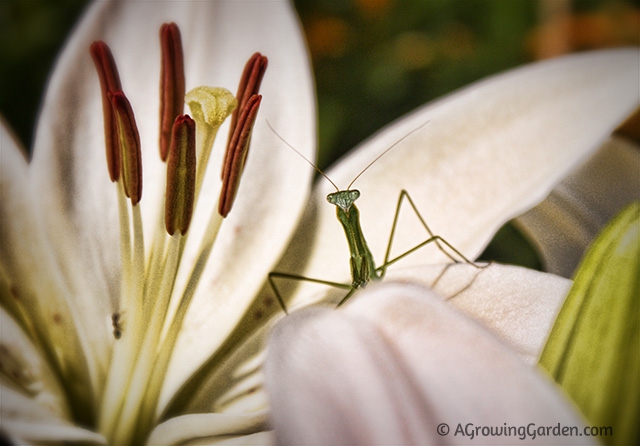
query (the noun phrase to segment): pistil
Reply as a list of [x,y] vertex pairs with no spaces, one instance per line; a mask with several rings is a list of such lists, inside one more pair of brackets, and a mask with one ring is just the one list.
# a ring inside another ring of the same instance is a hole
[[186,94],[186,101],[191,111],[191,114],[196,123],[198,129],[196,134],[197,144],[196,205],[198,199],[199,193],[204,177],[215,138],[220,127],[229,116],[237,107],[237,101],[233,94],[224,88],[204,86],[200,86],[193,89]]

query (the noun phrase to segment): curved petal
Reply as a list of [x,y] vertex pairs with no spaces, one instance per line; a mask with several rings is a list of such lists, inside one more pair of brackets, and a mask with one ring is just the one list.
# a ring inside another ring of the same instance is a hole
[[543,349],[558,313],[572,285],[571,281],[555,275],[509,265],[492,264],[485,268],[479,269],[467,264],[450,264],[445,266],[407,267],[390,270],[388,279],[408,281],[431,288],[459,310],[484,326],[506,343],[527,363],[535,365]]
[[[69,293],[61,277],[49,245],[46,241],[34,205],[27,162],[8,128],[0,120],[0,230],[3,235],[0,241],[0,304],[21,326],[49,355],[47,359],[57,361],[56,366],[70,374],[75,375],[75,390],[81,389],[81,397],[86,404],[99,384],[99,375],[106,368],[107,348],[91,317],[84,319],[80,316],[90,316],[93,306],[86,313],[76,306],[69,306],[66,298]],[[90,326],[94,329],[86,331],[86,336],[79,336],[79,330]]]
[[540,253],[547,271],[570,278],[587,248],[610,219],[629,203],[640,199],[640,151],[638,145],[624,138],[614,137],[607,141],[592,158],[558,185],[542,203],[516,219],[516,223],[536,246]]
[[38,243],[40,231],[33,206],[29,184],[28,169],[27,161],[17,142],[3,120],[0,120],[0,198],[0,231],[3,235],[0,239],[0,270],[7,279],[9,285],[15,292],[29,296],[34,296],[39,291],[45,291],[44,286],[40,284],[42,276],[48,272],[33,278],[29,275],[37,266],[40,254],[38,250]]
[[[148,80],[160,75],[158,28],[163,22],[175,21],[182,31],[187,89],[203,84],[221,86],[235,92],[245,60],[256,50],[270,57],[269,68],[260,89],[264,97],[252,139],[252,148],[234,209],[224,224],[193,302],[185,324],[189,329],[180,340],[168,389],[169,393],[220,344],[239,318],[287,242],[308,191],[311,174],[288,163],[290,154],[264,124],[266,119],[311,159],[314,150],[315,116],[312,81],[306,52],[292,7],[287,2],[98,2],[90,8],[58,61],[48,89],[37,131],[32,168],[38,191],[38,208],[46,220],[49,238],[56,246],[58,261],[74,291],[82,289],[90,292],[72,293],[73,299],[116,307],[119,290],[119,263],[116,188],[109,181],[105,164],[99,83],[87,49],[93,40],[107,41],[117,62],[123,86],[137,117],[143,153],[143,197],[141,203],[147,240],[156,227],[165,173],[158,157],[158,84]],[[188,273],[196,258],[199,239],[215,205],[220,186],[218,177],[226,126],[216,142],[200,200],[191,225],[190,238],[183,261]],[[102,311],[107,319],[114,309],[107,308]]]
[[[0,307],[0,350],[2,354],[0,364],[0,374],[2,383],[27,396],[35,403],[45,408],[54,415],[63,419],[70,419],[70,413],[65,395],[53,372],[39,350],[34,346],[32,342],[11,316],[7,314],[4,309]],[[7,407],[11,405],[11,399],[2,399],[2,406]]]
[[0,405],[0,432],[7,433],[15,440],[20,440],[19,444],[25,444],[25,442],[43,443],[60,442],[81,442],[85,444],[107,444],[106,439],[98,434],[73,425],[65,420],[58,417],[46,410],[38,403],[1,384],[0,391],[2,398],[2,405]]
[[255,413],[268,408],[268,402],[263,386],[262,365],[264,361],[266,341],[270,328],[270,324],[265,324],[250,335],[242,344],[237,345],[232,349],[226,350],[220,353],[224,360],[215,355],[198,370],[198,375],[201,379],[190,380],[172,402],[170,409],[164,416],[176,416],[187,413]]
[[[97,326],[109,327],[104,322],[113,311],[113,304],[118,291],[119,267],[118,246],[115,199],[113,188],[103,186],[102,179],[109,183],[105,168],[104,131],[100,126],[101,112],[94,113],[91,105],[100,103],[99,95],[92,94],[90,66],[85,66],[89,41],[83,40],[92,24],[87,19],[76,29],[59,58],[48,85],[40,113],[30,167],[30,180],[34,189],[33,204],[44,230],[46,247],[54,253],[54,261],[67,289],[63,295],[72,307],[79,307],[85,310],[82,318],[86,325],[80,328],[82,338],[94,332],[106,342],[109,331],[95,330]],[[90,8],[86,17],[95,16],[99,9],[104,9],[105,4],[101,2],[101,6]],[[109,356],[108,350],[96,346],[97,354],[103,357]],[[101,249],[110,245],[112,249]]]
[[[320,309],[304,309],[286,318],[276,327],[271,338],[265,370],[272,409],[272,421],[279,444],[465,444],[471,439],[461,433],[471,422],[473,427],[534,426],[568,425],[581,426],[582,422],[555,386],[536,370],[525,365],[503,345],[480,327],[428,290],[414,285],[373,285],[343,311]],[[513,444],[515,432],[492,435],[478,433],[478,439],[495,444]],[[535,439],[544,444],[583,443],[586,438],[548,436]]]
[[[542,200],[557,182],[588,157],[622,120],[637,106],[639,66],[639,54],[637,48],[578,54],[526,66],[479,82],[459,92],[420,109],[381,131],[328,173],[334,182],[344,187],[380,153],[421,124],[428,123],[373,165],[354,185],[363,191],[358,203],[363,220],[362,226],[374,255],[380,257],[385,250],[399,192],[403,188],[409,191],[420,211],[435,233],[440,234],[471,259],[478,254],[502,224]],[[322,181],[315,190],[313,202],[308,206],[301,227],[318,228],[313,241],[307,233],[298,233],[288,254],[292,264],[281,270],[334,281],[346,281],[348,255],[343,233],[335,219],[335,209],[323,202],[329,186]],[[401,214],[394,251],[398,254],[424,240],[427,234],[405,205],[407,214]],[[444,257],[434,247],[420,250],[402,261],[407,264],[433,263]],[[300,267],[300,254],[312,252],[310,263]]]
[[[219,414],[213,413],[186,415],[174,418],[158,425],[152,433],[147,443],[151,445],[164,444],[169,445],[198,444],[198,440],[202,441],[207,440],[207,444],[216,443],[236,437],[239,441],[252,439],[245,444],[272,444],[270,436],[266,431],[267,411],[255,413],[231,414]],[[255,441],[254,434],[265,432],[264,441]]]
[[[245,436],[226,439],[218,442],[218,444],[223,445],[262,445],[260,444],[269,445],[274,444],[273,431],[265,431]],[[205,446],[211,443],[204,441],[200,443],[189,443],[189,445],[200,445]]]

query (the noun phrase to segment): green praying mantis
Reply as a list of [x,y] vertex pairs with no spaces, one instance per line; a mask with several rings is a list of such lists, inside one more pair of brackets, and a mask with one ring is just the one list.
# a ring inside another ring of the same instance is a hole
[[[327,201],[336,207],[336,215],[344,230],[350,253],[350,271],[352,280],[350,284],[312,278],[294,274],[273,271],[268,274],[268,280],[271,288],[284,312],[288,313],[283,297],[276,284],[275,279],[283,279],[301,281],[325,285],[342,289],[348,290],[336,306],[341,306],[358,290],[363,288],[371,281],[379,281],[384,277],[388,267],[416,251],[431,243],[435,243],[438,248],[455,263],[462,261],[479,268],[484,268],[470,260],[442,237],[433,233],[407,191],[403,189],[400,192],[383,263],[378,267],[368,246],[360,224],[360,213],[354,202],[361,196],[360,190],[350,188],[360,176],[381,158],[408,137],[425,126],[430,121],[426,121],[412,130],[396,141],[379,155],[355,176],[346,189],[342,190],[320,169],[278,134],[274,128],[267,122],[270,129],[280,140],[309,164],[337,190],[326,196]],[[428,234],[428,238],[410,249],[390,259],[391,250],[401,208],[406,199]]]

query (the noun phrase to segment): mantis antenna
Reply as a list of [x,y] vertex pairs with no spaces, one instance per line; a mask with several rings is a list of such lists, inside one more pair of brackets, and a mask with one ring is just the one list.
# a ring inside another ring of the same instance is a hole
[[422,128],[431,121],[426,121],[406,134],[396,141],[368,164],[365,168],[363,168],[349,184],[346,190],[350,190],[351,187],[360,176],[381,158],[397,145],[408,137]]
[[[397,145],[430,122],[431,121],[426,121],[410,131],[406,134],[397,140],[374,159],[364,168],[359,172],[349,184],[346,190],[350,190],[351,187],[359,177],[381,158]],[[266,121],[267,125],[272,132],[286,145],[310,165],[328,181],[332,184],[336,191],[340,191],[337,185],[320,169],[280,135],[271,125],[267,119]]]
[[340,190],[334,182],[320,169],[312,162],[308,159],[293,146],[280,135],[271,125],[267,119],[266,121],[267,125],[272,132],[286,145],[310,165],[320,174],[328,181],[332,184],[336,191]]

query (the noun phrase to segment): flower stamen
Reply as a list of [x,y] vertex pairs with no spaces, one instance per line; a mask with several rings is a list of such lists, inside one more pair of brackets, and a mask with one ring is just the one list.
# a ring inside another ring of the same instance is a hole
[[226,217],[231,209],[238,189],[241,176],[249,149],[251,134],[259,108],[262,96],[255,94],[250,97],[241,113],[226,152],[222,175],[222,187],[219,200],[218,212],[222,217]]
[[184,106],[185,86],[184,61],[180,30],[175,23],[163,24],[160,31],[161,51],[160,107],[160,155],[162,160],[166,161],[168,155],[171,139],[172,129],[175,119],[182,113]]
[[250,58],[245,65],[240,81],[236,97],[238,101],[238,106],[232,115],[231,120],[231,124],[229,138],[232,137],[236,127],[239,115],[245,107],[247,103],[254,94],[258,94],[261,82],[268,65],[268,59],[256,51]]
[[[239,115],[241,115],[248,102],[252,96],[259,93],[260,85],[268,64],[268,59],[257,51],[249,59],[245,65],[240,81],[236,97],[238,102],[238,107],[232,112],[228,144],[230,145],[236,129]],[[227,157],[231,151],[227,148],[223,165],[223,170],[228,162]],[[224,178],[224,169],[220,174]]]
[[116,119],[120,145],[121,164],[125,194],[130,199],[133,206],[137,205],[141,199],[142,189],[142,168],[140,142],[139,135],[132,108],[128,100],[122,91],[116,91],[108,94],[110,99]]
[[167,180],[165,210],[165,223],[168,234],[173,235],[177,230],[184,236],[188,230],[193,210],[195,187],[196,161],[195,122],[187,115],[180,115],[175,120],[173,127],[172,136],[167,165]]
[[110,178],[112,182],[118,181],[120,174],[120,154],[117,125],[111,103],[109,99],[108,95],[116,91],[121,91],[121,85],[118,73],[113,56],[108,46],[103,41],[96,41],[90,47],[90,53],[94,62],[95,67],[99,77],[102,95],[104,127],[105,131],[105,141],[107,164]]

